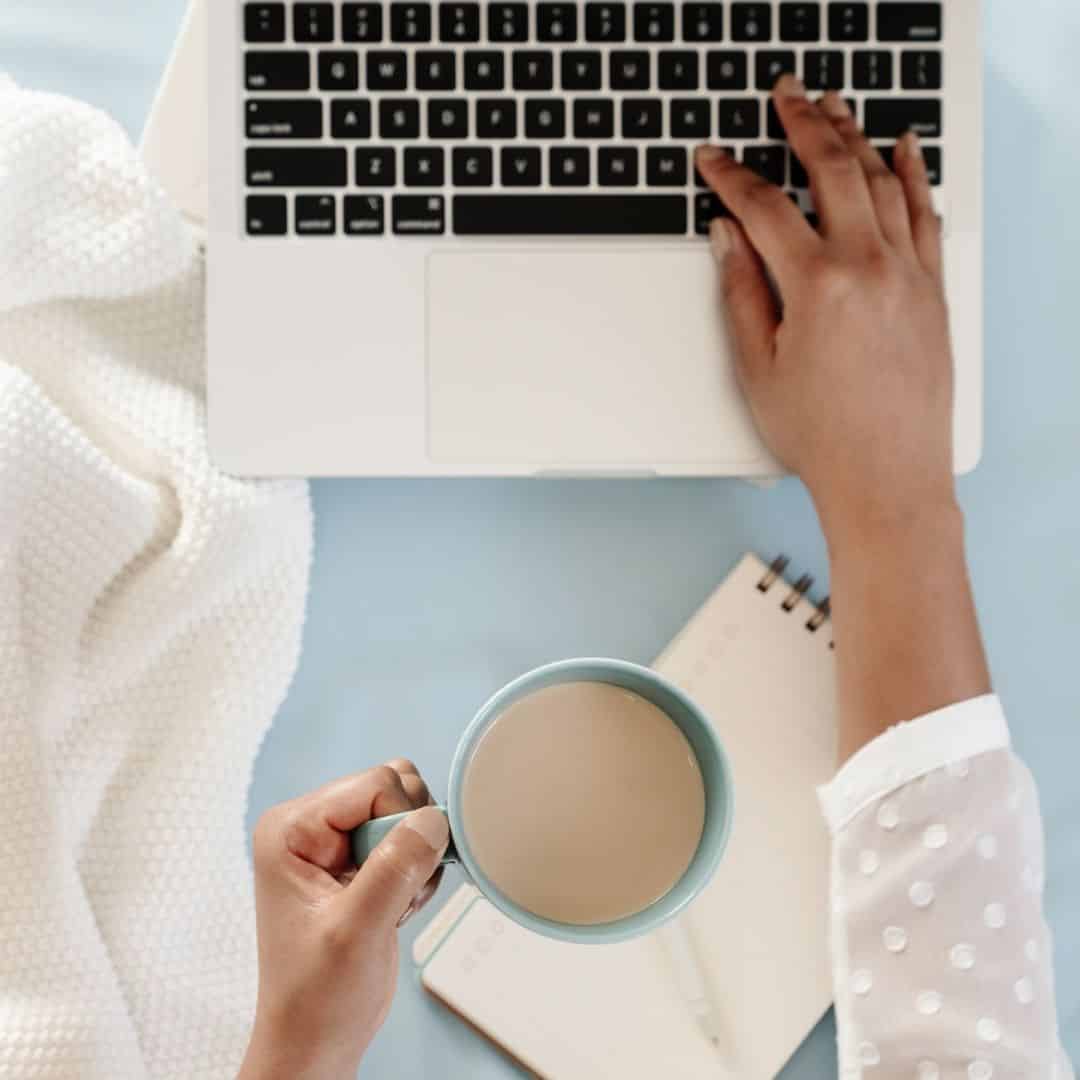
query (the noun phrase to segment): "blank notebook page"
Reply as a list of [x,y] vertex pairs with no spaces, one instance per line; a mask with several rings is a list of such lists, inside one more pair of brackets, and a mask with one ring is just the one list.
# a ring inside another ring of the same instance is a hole
[[748,554],[658,659],[655,667],[688,692],[711,717],[731,758],[735,787],[735,819],[729,847],[714,880],[684,915],[725,1028],[721,1048],[713,1048],[681,1002],[669,956],[655,935],[611,946],[579,946],[552,941],[515,926],[467,885],[454,895],[417,941],[414,952],[426,988],[539,1076],[558,1078],[736,1077],[740,1080],[774,1077],[831,1002],[831,978],[826,938],[829,844],[814,790],[835,771],[835,685],[830,622],[813,631],[806,626],[815,609],[800,598],[789,612],[782,605],[792,590],[782,579],[760,592],[766,565]]

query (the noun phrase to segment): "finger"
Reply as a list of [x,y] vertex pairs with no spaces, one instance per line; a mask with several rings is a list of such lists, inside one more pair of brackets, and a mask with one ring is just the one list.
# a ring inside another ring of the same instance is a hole
[[333,782],[294,803],[286,823],[285,847],[292,854],[323,869],[336,876],[344,872],[352,862],[348,832],[372,818],[409,811],[415,807],[405,788],[400,773],[388,766],[381,766],[362,773]]
[[769,368],[774,355],[776,331],[779,323],[779,312],[761,260],[751,246],[741,226],[736,221],[713,218],[710,230],[711,246],[721,271],[721,284],[727,316],[735,348],[736,369],[744,386]]
[[901,183],[906,201],[915,250],[921,263],[939,282],[943,280],[943,260],[941,223],[934,209],[930,184],[920,142],[916,134],[910,131],[898,141],[894,155],[894,167]]
[[444,812],[432,807],[425,807],[414,811],[394,827],[359,868],[353,879],[334,901],[343,908],[343,915],[359,928],[391,930],[397,926],[411,905],[422,894],[438,867],[449,840],[449,825]]
[[399,921],[398,926],[403,926],[410,918],[421,910],[435,894],[443,877],[444,868],[440,867],[425,885],[410,905]]
[[412,774],[404,774],[401,779],[405,791],[413,808],[419,808],[430,804],[432,800],[428,787],[420,776]]
[[803,83],[787,74],[779,80],[773,92],[774,103],[790,144],[808,174],[815,206],[825,233],[845,237],[866,244],[880,241],[881,233],[863,171],[825,114],[807,98]]
[[409,759],[398,757],[390,760],[387,764],[396,771],[403,776],[410,774],[416,776],[420,776],[420,772],[417,766]]
[[857,124],[845,101],[839,94],[831,93],[822,98],[821,109],[862,169],[881,231],[888,243],[907,254],[913,250],[912,229],[903,187],[898,177],[886,164],[878,150],[871,144]]
[[718,146],[703,146],[698,148],[695,161],[701,176],[740,223],[753,245],[771,269],[782,291],[801,277],[803,268],[822,243],[821,237],[812,229],[796,206],[780,189],[736,162]]

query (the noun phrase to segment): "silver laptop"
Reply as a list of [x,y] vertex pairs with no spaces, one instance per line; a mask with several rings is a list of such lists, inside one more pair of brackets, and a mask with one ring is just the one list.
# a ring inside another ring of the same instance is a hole
[[[209,403],[213,454],[223,467],[246,475],[767,475],[779,471],[755,431],[735,381],[715,271],[704,237],[717,201],[695,181],[692,147],[711,139],[786,189],[812,214],[805,175],[786,147],[766,95],[781,71],[795,70],[812,90],[842,89],[873,141],[885,147],[910,126],[922,135],[947,236],[948,285],[957,368],[956,463],[959,472],[974,466],[981,448],[981,87],[978,2],[538,3],[254,2],[216,0],[194,11],[147,133],[167,185],[208,194]],[[197,108],[186,87],[204,78],[209,100],[209,168],[202,188],[176,127]]]

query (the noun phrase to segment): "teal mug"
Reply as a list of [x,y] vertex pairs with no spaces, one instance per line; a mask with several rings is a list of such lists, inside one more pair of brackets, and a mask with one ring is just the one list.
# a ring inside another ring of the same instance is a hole
[[[447,804],[440,807],[449,818],[452,839],[442,862],[460,864],[479,890],[495,907],[524,927],[556,939],[580,943],[611,943],[648,933],[678,913],[698,895],[714,874],[727,844],[733,817],[732,775],[728,759],[708,717],[686,694],[653,670],[617,659],[581,658],[552,663],[526,673],[496,692],[483,706],[465,730],[451,764]],[[601,682],[632,691],[658,707],[682,730],[696,758],[705,787],[705,823],[696,852],[682,876],[665,895],[641,911],[608,923],[584,925],[559,922],[534,914],[509,899],[483,871],[472,855],[463,822],[463,781],[474,751],[491,724],[518,699],[544,688],[568,682]],[[372,820],[352,832],[352,849],[356,865],[361,865],[375,847],[406,814],[398,814]]]

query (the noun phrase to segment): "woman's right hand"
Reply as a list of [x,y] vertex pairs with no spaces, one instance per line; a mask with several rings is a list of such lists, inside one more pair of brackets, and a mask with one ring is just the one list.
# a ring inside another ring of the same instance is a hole
[[[815,499],[829,542],[869,521],[885,523],[953,501],[952,366],[943,279],[941,232],[917,138],[908,134],[896,144],[894,174],[857,127],[843,99],[835,92],[812,104],[798,79],[785,75],[773,95],[791,147],[807,171],[821,227],[816,232],[785,194],[714,147],[698,149],[697,168],[734,217],[714,219],[711,232],[737,352],[739,374],[759,429],[780,462],[803,478]],[[779,304],[766,276],[766,266],[779,291]]]

